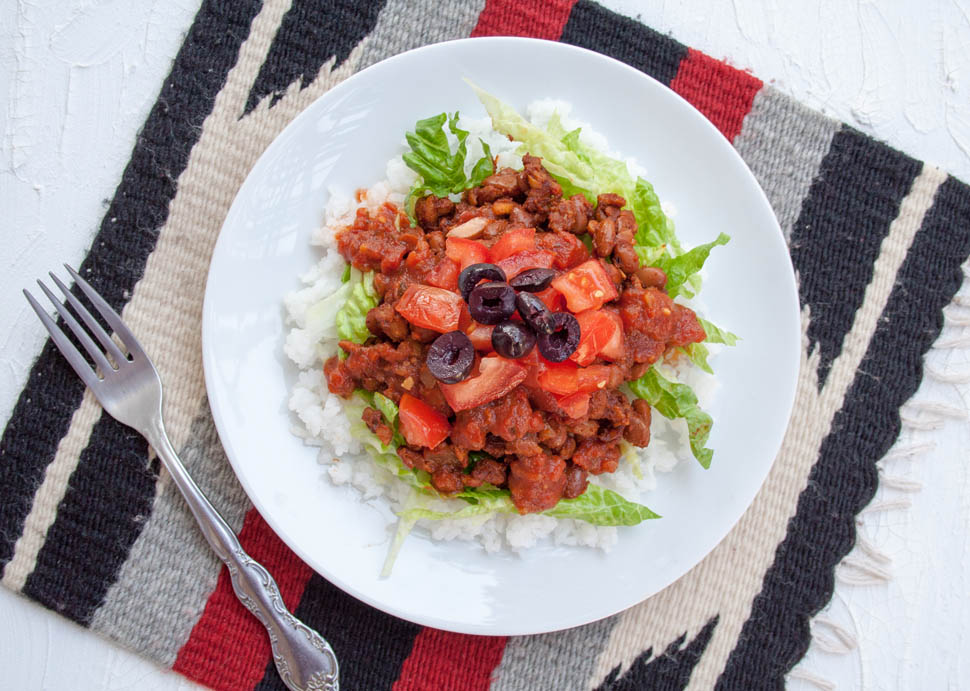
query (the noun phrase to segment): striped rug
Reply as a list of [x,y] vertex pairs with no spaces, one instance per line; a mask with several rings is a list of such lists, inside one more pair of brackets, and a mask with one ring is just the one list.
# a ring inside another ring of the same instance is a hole
[[[834,569],[855,542],[855,517],[877,490],[877,465],[900,433],[899,407],[915,392],[922,378],[922,357],[943,327],[942,311],[962,284],[961,264],[970,252],[970,187],[945,173],[806,108],[749,75],[588,0],[526,4],[510,0],[391,0],[363,3],[340,0],[205,0],[163,84],[81,270],[157,356],[167,393],[167,427],[186,465],[241,538],[244,547],[275,574],[287,605],[328,637],[341,661],[344,689],[531,691],[535,689],[777,689],[810,643],[808,620],[831,598]],[[799,279],[804,345],[794,416],[780,455],[753,506],[720,546],[684,578],[639,606],[586,627],[540,636],[493,638],[452,634],[398,620],[356,601],[316,575],[285,547],[250,506],[220,448],[205,399],[199,350],[203,287],[214,241],[236,191],[259,155],[292,118],[334,84],[383,58],[424,44],[462,37],[505,34],[556,39],[614,56],[668,85],[704,113],[737,148],[764,187],[785,233]],[[227,573],[209,552],[180,499],[141,437],[106,416],[49,342],[39,355],[0,442],[0,568],[3,585],[199,683],[217,689],[280,689],[264,632],[232,597]]]

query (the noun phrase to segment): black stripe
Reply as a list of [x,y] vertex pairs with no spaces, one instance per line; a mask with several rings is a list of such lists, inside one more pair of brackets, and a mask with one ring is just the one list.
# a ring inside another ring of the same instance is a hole
[[645,26],[639,22],[611,11],[589,0],[579,0],[571,11],[560,40],[564,42],[599,52],[626,63],[642,71],[666,85],[671,83],[688,51],[686,46]]
[[828,602],[832,595],[834,567],[852,547],[855,539],[854,519],[858,511],[870,501],[877,487],[876,461],[885,454],[897,438],[900,429],[899,408],[918,388],[922,375],[922,357],[936,339],[943,325],[942,310],[964,281],[960,266],[970,253],[970,188],[951,177],[942,185],[902,267],[874,337],[830,433],[823,444],[785,538],[778,550],[738,641],[716,688],[724,690],[767,688],[784,688],[784,675],[802,657],[810,641],[808,620]]
[[661,655],[651,659],[653,649],[649,648],[637,657],[625,675],[619,676],[620,666],[615,667],[599,687],[597,691],[638,691],[648,689],[652,691],[679,691],[687,687],[694,668],[706,649],[720,618],[714,615],[693,640],[685,646],[686,632],[670,644]]
[[270,107],[278,101],[292,83],[299,79],[301,89],[310,84],[317,76],[324,63],[335,57],[334,69],[344,62],[352,51],[373,29],[386,0],[360,2],[356,0],[295,0],[283,19],[266,58],[248,96],[245,113],[250,112],[265,96],[272,95]]
[[[185,168],[191,148],[199,137],[201,126],[238,55],[239,47],[248,33],[250,24],[260,6],[259,0],[205,0],[197,16],[137,140],[132,155],[87,256],[81,265],[81,274],[118,310],[124,305],[141,275],[168,213],[168,206],[175,193],[177,178]],[[49,341],[34,365],[0,441],[0,566],[8,563],[43,474],[80,403],[83,387]]]
[[[398,677],[402,666],[412,649],[414,640],[423,627],[383,613],[353,598],[314,573],[307,585],[295,615],[322,634],[332,646],[340,665],[340,686],[343,691],[378,691],[390,689]],[[255,687],[255,691],[286,691],[271,660],[260,683]]]
[[873,266],[890,225],[898,214],[899,207],[920,169],[919,162],[845,125],[834,137],[793,228],[790,243],[792,261],[800,279],[800,297],[802,305],[809,305],[811,316],[808,332],[811,347],[818,347],[820,356],[819,385],[824,384],[832,362],[841,352],[843,339],[850,329],[873,273]]
[[151,511],[157,474],[147,464],[147,442],[136,432],[104,415],[94,428],[88,445],[81,454],[79,465],[71,477],[69,487],[37,558],[36,565],[23,586],[23,593],[76,622],[86,626],[102,601]]

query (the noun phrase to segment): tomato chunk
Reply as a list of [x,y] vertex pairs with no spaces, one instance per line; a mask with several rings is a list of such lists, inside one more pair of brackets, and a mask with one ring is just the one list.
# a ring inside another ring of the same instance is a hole
[[514,254],[535,249],[535,240],[536,232],[535,228],[514,228],[505,231],[499,239],[490,249],[490,255],[493,263],[500,261]]
[[490,256],[489,249],[483,244],[474,240],[457,237],[448,237],[446,240],[446,256],[460,265],[460,271],[473,264],[490,262]]
[[424,283],[428,285],[445,289],[453,292],[457,292],[458,288],[457,284],[460,267],[458,263],[453,260],[446,257],[434,266],[432,270],[427,273],[424,279]]
[[539,371],[537,378],[538,383],[541,388],[555,395],[568,395],[576,392],[578,388],[577,364],[567,361],[556,363],[543,362],[538,365]]
[[419,399],[405,392],[401,398],[399,406],[399,426],[401,433],[410,445],[434,448],[448,437],[451,431],[451,426],[446,417],[436,410]]
[[601,314],[608,318],[614,323],[615,329],[613,335],[607,343],[600,349],[599,356],[615,362],[623,360],[625,354],[623,324],[621,317],[615,310],[607,308],[602,310]]
[[527,377],[527,368],[517,362],[495,355],[483,357],[480,363],[479,374],[456,384],[438,384],[450,407],[456,412],[480,406],[507,394]]
[[[589,365],[600,355],[608,359],[614,360],[622,358],[623,353],[622,334],[622,323],[617,315],[609,310],[588,310],[575,315],[580,327],[580,341],[575,351],[570,355],[570,359],[582,366]],[[610,351],[609,355],[603,354],[604,349]],[[617,358],[617,346],[620,350]]]
[[553,280],[551,285],[562,294],[565,298],[568,309],[573,313],[577,313],[592,309],[599,309],[604,304],[614,299],[618,296],[616,288],[606,272],[600,260],[592,258]]
[[496,328],[492,325],[482,325],[474,321],[465,331],[473,346],[476,350],[489,352],[493,351],[492,341],[491,343],[492,331]]
[[458,329],[463,302],[459,294],[440,288],[416,284],[410,284],[394,307],[410,324],[444,333]]
[[560,407],[568,417],[574,419],[583,417],[588,413],[590,394],[586,392],[579,392],[566,396],[556,397],[557,402]]
[[588,249],[577,236],[570,233],[559,231],[549,232],[537,237],[536,244],[539,248],[551,252],[554,256],[554,269],[569,269],[589,259],[590,255]]
[[587,367],[582,367],[577,370],[577,391],[591,393],[608,386],[611,376],[611,367],[606,365],[594,365]]
[[545,289],[535,294],[545,305],[551,312],[564,311],[566,307],[566,303],[564,297],[554,288],[550,286]]
[[508,279],[512,278],[525,270],[535,268],[552,268],[554,261],[554,256],[549,252],[542,250],[529,250],[511,255],[499,261],[495,262],[505,273]]

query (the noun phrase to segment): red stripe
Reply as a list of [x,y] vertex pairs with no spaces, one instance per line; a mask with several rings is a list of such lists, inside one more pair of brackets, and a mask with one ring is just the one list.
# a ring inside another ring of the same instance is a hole
[[501,660],[508,637],[476,636],[452,633],[425,627],[415,639],[411,653],[402,666],[400,676],[393,686],[391,691],[440,691],[444,689],[460,689],[464,691],[487,691],[491,683],[491,676]]
[[[272,653],[265,629],[239,602],[233,593],[228,571],[223,567],[215,590],[211,593],[202,616],[194,627],[188,640],[180,649],[173,669],[199,683],[217,690],[252,689],[261,679]],[[288,549],[269,527],[256,510],[247,512],[239,538],[245,550],[268,569],[277,582],[285,604],[292,610],[298,604],[312,571]]]
[[750,111],[754,97],[763,85],[762,81],[750,74],[732,67],[693,49],[689,49],[687,57],[681,62],[677,74],[669,86],[699,110],[731,141],[740,133],[744,118]]
[[555,40],[559,39],[574,4],[577,0],[549,0],[545,2],[530,3],[519,0],[487,0],[484,10],[480,13],[477,24],[471,34],[472,37],[485,36],[521,36]]

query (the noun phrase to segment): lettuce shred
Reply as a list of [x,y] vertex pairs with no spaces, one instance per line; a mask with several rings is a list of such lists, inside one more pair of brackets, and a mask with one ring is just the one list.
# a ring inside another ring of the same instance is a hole
[[[484,154],[474,165],[470,176],[466,176],[465,169],[468,131],[460,129],[457,124],[459,115],[456,111],[451,117],[444,113],[417,121],[414,132],[406,132],[406,139],[410,149],[402,155],[405,164],[419,175],[409,193],[405,203],[406,211],[414,222],[414,204],[417,199],[430,193],[440,198],[480,185],[484,179],[494,172],[494,166],[489,145],[480,139]],[[453,151],[445,128],[445,124],[457,140],[457,148]]]
[[711,417],[698,406],[697,396],[687,385],[669,380],[656,371],[656,367],[651,367],[642,377],[629,383],[629,387],[634,394],[645,400],[666,418],[671,419],[683,418],[687,422],[691,451],[703,468],[709,468],[714,452],[706,447],[713,421]]
[[366,325],[366,314],[379,304],[379,297],[374,288],[373,284],[374,276],[373,272],[364,273],[352,268],[348,279],[340,290],[347,291],[345,301],[335,315],[335,320],[337,335],[340,340],[347,340],[362,344],[372,335]]

